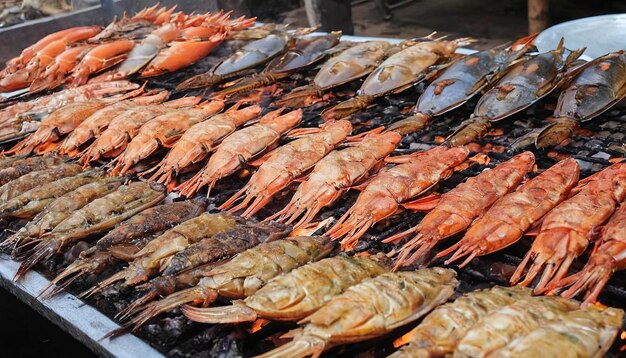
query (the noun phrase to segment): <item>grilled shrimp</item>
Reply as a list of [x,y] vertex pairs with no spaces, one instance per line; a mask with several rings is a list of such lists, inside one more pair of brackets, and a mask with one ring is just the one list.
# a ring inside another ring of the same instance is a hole
[[24,158],[19,156],[9,157],[7,158],[15,158],[15,161],[6,161],[7,166],[0,169],[0,185],[4,185],[11,181],[31,172],[43,170],[57,165],[63,162],[62,158],[55,156],[50,156],[40,157],[40,156]]
[[474,257],[488,254],[502,249],[518,241],[529,228],[568,196],[571,189],[576,185],[579,175],[579,166],[575,159],[566,159],[556,164],[539,175],[520,186],[513,192],[506,195],[494,203],[492,207],[474,222],[460,241],[454,245],[438,254],[436,259],[455,252],[445,263],[447,265],[462,258],[467,257],[460,265],[460,268],[468,264]]
[[564,59],[565,46],[562,38],[557,48],[551,51],[545,52],[517,63],[490,89],[481,97],[477,104],[471,119],[464,121],[446,140],[447,144],[453,146],[464,145],[485,134],[491,126],[492,122],[497,121],[522,111],[550,93],[568,78],[566,68],[582,54],[585,48],[570,52],[568,56]]
[[286,237],[291,231],[291,227],[281,224],[272,222],[267,224],[250,223],[238,225],[232,228],[217,234],[212,237],[203,239],[168,258],[161,266],[162,275],[139,287],[147,293],[120,312],[118,316],[125,317],[135,313],[144,305],[155,299],[158,295],[165,296],[175,292],[181,285],[189,287],[197,284],[209,267],[261,243],[269,242]]
[[94,246],[80,253],[80,258],[70,265],[52,280],[49,286],[58,285],[48,296],[52,296],[83,275],[90,273],[96,273],[102,270],[107,263],[115,256],[107,250],[113,247],[123,245],[129,245],[131,250],[137,246],[128,244],[137,239],[160,232],[199,215],[205,210],[205,204],[198,201],[181,201],[159,205],[147,209],[135,215],[121,223],[96,242]]
[[142,125],[137,134],[130,142],[123,153],[111,162],[112,168],[110,171],[110,175],[122,175],[128,172],[130,168],[153,153],[161,146],[167,148],[171,148],[185,131],[195,124],[203,121],[212,115],[222,110],[225,102],[216,100],[203,103],[194,108],[163,114],[153,119]]
[[453,294],[458,284],[454,270],[437,268],[383,274],[351,287],[344,293],[335,297],[314,313],[298,323],[307,325],[301,331],[296,333],[294,340],[258,357],[299,357],[312,356],[317,357],[324,351],[334,346],[362,341],[383,335],[420,318],[434,308],[443,303]]
[[579,192],[553,209],[543,220],[538,235],[535,239],[531,248],[518,267],[511,279],[512,284],[519,282],[527,265],[532,262],[526,277],[520,284],[529,285],[538,274],[543,270],[540,281],[535,288],[535,292],[541,292],[548,286],[565,277],[573,261],[585,251],[596,227],[600,226],[609,219],[617,207],[626,197],[626,163],[616,163],[610,167],[583,181]]
[[62,163],[49,169],[45,169],[37,171],[33,171],[7,183],[1,186],[0,187],[0,201],[5,203],[21,194],[26,192],[32,189],[58,179],[73,176],[81,172],[82,168],[78,165],[70,163]]
[[144,281],[157,272],[163,260],[188,247],[192,244],[199,241],[204,238],[211,237],[218,233],[229,229],[237,225],[238,221],[235,217],[223,213],[217,214],[203,213],[203,214],[181,223],[169,230],[150,242],[138,252],[133,255],[134,259],[126,268],[99,283],[82,294],[80,296],[90,296],[120,280],[125,280],[126,285],[134,285]]
[[434,40],[427,38],[390,56],[375,69],[367,77],[355,97],[323,111],[322,115],[325,120],[340,119],[365,108],[377,97],[383,96],[392,93],[398,93],[431,76],[436,72],[437,67],[449,61],[452,57],[458,45],[468,43],[467,39],[460,39],[452,41]]
[[266,115],[260,119],[259,123],[242,129],[225,138],[210,158],[204,168],[189,180],[176,188],[183,195],[191,197],[203,186],[208,184],[207,198],[217,181],[230,175],[240,169],[243,163],[263,154],[277,146],[282,136],[299,124],[302,118],[302,109],[289,112],[283,115],[279,114],[285,109],[281,108]]
[[571,286],[561,294],[563,297],[570,298],[584,292],[585,305],[595,302],[603,288],[613,275],[617,271],[626,269],[626,206],[623,202],[602,230],[600,238],[596,245],[595,249],[589,258],[586,265],[581,271],[570,276],[562,279],[552,285],[547,287],[549,290]]
[[334,297],[344,292],[350,287],[368,278],[374,277],[389,271],[391,264],[390,260],[383,253],[372,257],[360,256],[353,257],[342,255],[328,258],[302,266],[274,279],[241,302],[235,302],[233,306],[198,309],[183,306],[183,312],[190,320],[206,323],[234,323],[246,321],[254,321],[259,317],[274,320],[283,320],[296,321],[306,317],[314,312]]
[[382,61],[390,48],[390,44],[386,41],[370,41],[352,46],[331,58],[323,64],[310,84],[303,87],[297,88],[276,102],[277,106],[300,107],[310,103],[310,97],[321,97],[324,91],[355,80],[368,74],[376,68]]
[[219,143],[225,138],[247,122],[257,117],[261,113],[262,109],[259,105],[255,105],[242,109],[232,108],[222,114],[216,115],[203,122],[198,123],[194,125],[186,131],[158,165],[152,170],[156,170],[149,180],[153,180],[167,185],[171,182],[173,174],[178,174],[180,171],[193,164],[198,163],[205,159],[210,153],[214,151]]
[[93,234],[109,230],[118,223],[130,217],[147,208],[154,206],[165,198],[164,188],[151,183],[135,182],[128,185],[121,186],[115,191],[101,198],[94,200],[69,216],[52,230],[41,237],[39,243],[32,249],[32,253],[24,261],[16,273],[16,280],[23,276],[29,269],[42,260],[50,258],[62,248],[73,242]]
[[[473,221],[489,208],[497,200],[515,188],[533,167],[535,158],[532,152],[524,152],[495,167],[469,179],[441,196],[437,204],[420,222],[417,226],[383,240],[384,243],[397,242],[410,234],[417,233],[416,236],[403,245],[398,254],[395,269],[415,263],[422,265],[428,258],[432,250],[438,242],[463,231],[469,227]],[[425,200],[418,200],[403,205],[409,209],[419,209],[425,205],[429,205],[429,198]]]
[[454,301],[440,306],[428,315],[424,319],[419,325],[405,335],[394,342],[396,346],[406,345],[389,357],[443,357],[453,353],[466,332],[481,319],[489,314],[512,304],[521,299],[528,299],[531,295],[531,290],[524,287],[517,286],[509,288],[496,286],[490,289],[473,291],[458,298]]
[[385,219],[397,213],[401,204],[407,200],[423,194],[441,181],[449,177],[453,172],[454,168],[465,160],[469,152],[467,148],[461,147],[454,149],[442,147],[436,147],[427,151],[401,156],[389,157],[386,161],[399,164],[379,173],[366,183],[361,185],[362,190],[355,203],[337,222],[327,233],[333,240],[344,238],[341,242],[343,247],[354,247],[365,232],[376,223]]
[[[348,137],[352,130],[352,125],[348,120],[326,122],[320,129],[295,129],[291,134],[297,132],[305,136],[280,147],[263,158],[261,165],[243,188],[221,206],[220,209],[227,209],[231,212],[247,209],[240,215],[249,218],[261,209],[279,192],[285,188],[296,179],[302,176],[320,160]],[[241,195],[245,195],[243,201],[234,207],[230,208]]]
[[209,268],[203,275],[198,284],[193,287],[174,293],[157,302],[153,302],[143,307],[139,314],[131,323],[138,327],[150,318],[186,303],[197,302],[212,303],[219,295],[228,298],[241,299],[251,295],[272,279],[308,263],[320,260],[328,255],[334,246],[326,237],[316,236],[302,236],[283,239],[260,244],[237,255],[229,261],[221,265]]
[[[20,154],[27,155],[34,151],[38,154],[42,154],[57,148],[53,143],[59,140],[65,135],[72,131],[85,120],[98,111],[106,106],[111,100],[92,99],[85,102],[76,102],[70,103],[56,110],[42,120],[37,130],[32,134],[11,148],[6,154]],[[122,100],[133,97],[143,93],[143,87],[136,90],[129,92],[122,96],[116,97],[117,100]]]
[[75,211],[80,209],[92,201],[109,193],[115,190],[123,183],[124,179],[117,177],[112,177],[108,178],[103,178],[95,182],[84,185],[58,198],[49,204],[29,222],[1,244],[3,249],[7,249],[13,247],[12,257],[19,259],[24,258],[24,253],[28,253],[27,249],[38,242],[37,238],[52,230]]
[[77,126],[64,140],[59,147],[58,153],[74,157],[79,154],[79,148],[92,139],[99,137],[102,132],[116,116],[125,112],[135,106],[141,105],[158,104],[166,100],[169,93],[166,91],[160,91],[153,94],[153,93],[117,103],[100,109],[94,113]]
[[294,226],[297,228],[310,222],[321,209],[332,204],[353,185],[366,178],[370,174],[378,169],[380,162],[394,150],[401,140],[401,136],[393,131],[380,134],[372,134],[364,137],[358,144],[343,150],[332,152],[317,163],[306,181],[300,185],[289,203],[285,208],[265,220],[279,219],[289,224],[302,217]]
[[453,356],[458,358],[465,357],[481,358],[488,356],[495,351],[504,347],[519,336],[523,336],[547,324],[561,321],[561,315],[579,309],[580,303],[558,297],[525,297],[525,298],[493,312],[484,317],[467,331],[458,344]]
[[93,182],[102,178],[102,173],[94,171],[88,171],[72,176],[58,179],[58,180],[49,182],[29,190],[7,201],[0,205],[0,217],[9,217],[27,219],[32,217],[44,209],[46,205],[61,196],[76,189],[81,186]]
[[562,358],[591,357],[603,357],[610,347],[621,328],[624,316],[624,311],[613,308],[600,309],[593,306],[585,310],[577,310],[562,315],[560,320],[543,326],[524,336],[519,337],[511,342],[508,346],[492,353],[489,357],[558,357]]

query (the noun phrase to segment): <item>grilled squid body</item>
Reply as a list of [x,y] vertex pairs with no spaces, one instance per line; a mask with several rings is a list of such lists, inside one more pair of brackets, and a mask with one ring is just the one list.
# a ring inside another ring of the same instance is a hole
[[293,341],[258,357],[303,357],[311,355],[317,357],[326,349],[338,345],[363,341],[383,335],[401,326],[416,320],[448,299],[453,293],[458,283],[453,270],[441,268],[431,268],[415,271],[408,271],[393,273],[386,273],[351,287],[344,293],[335,297],[316,312],[298,323],[306,324],[301,333],[297,333]]

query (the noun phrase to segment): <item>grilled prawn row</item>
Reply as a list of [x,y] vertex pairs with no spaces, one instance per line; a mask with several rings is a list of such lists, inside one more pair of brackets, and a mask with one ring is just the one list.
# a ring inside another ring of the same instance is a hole
[[229,21],[230,13],[187,15],[181,12],[173,13],[176,7],[159,9],[158,4],[152,7],[143,9],[132,17],[124,17],[111,23],[105,29],[98,26],[84,26],[67,29],[50,34],[23,50],[20,55],[8,61],[5,67],[0,73],[0,91],[7,92],[27,88],[32,93],[53,89],[61,85],[73,87],[85,84],[90,76],[117,66],[112,70],[102,74],[95,81],[120,80],[139,72],[142,77],[150,77],[176,71],[192,64],[206,56],[234,31],[241,30],[251,26],[255,20],[240,18]]

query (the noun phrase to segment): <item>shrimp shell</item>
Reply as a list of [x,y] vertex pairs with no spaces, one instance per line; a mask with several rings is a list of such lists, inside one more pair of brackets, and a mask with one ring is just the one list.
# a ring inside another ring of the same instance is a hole
[[511,279],[511,283],[517,283],[521,277],[526,266],[532,262],[526,277],[520,284],[529,285],[538,274],[543,270],[540,281],[535,288],[536,293],[541,292],[548,286],[565,277],[573,261],[585,251],[596,227],[600,226],[609,219],[617,207],[626,197],[626,163],[617,163],[584,181],[579,192],[553,209],[543,220],[538,235],[535,239],[531,248]]
[[302,319],[314,312],[334,297],[344,292],[350,287],[368,278],[374,277],[389,271],[391,262],[383,253],[372,257],[360,256],[351,257],[344,255],[328,258],[302,266],[274,279],[248,297],[241,303],[236,303],[231,307],[219,307],[193,310],[187,309],[186,316],[192,320],[207,323],[232,323],[256,320],[258,316],[273,320],[286,320],[290,321]]
[[375,172],[382,160],[395,150],[401,139],[400,135],[394,132],[389,132],[380,134],[372,134],[365,137],[357,144],[346,149],[332,152],[317,163],[306,181],[301,184],[287,206],[280,211],[265,220],[285,221],[288,225],[300,217],[302,218],[293,226],[297,228],[310,222],[323,208],[332,204],[353,185],[366,178],[371,172]]
[[510,287],[501,287],[497,286],[490,289],[473,291],[462,296],[451,302],[437,308],[423,319],[420,324],[404,336],[395,341],[395,345],[406,345],[389,357],[444,357],[454,352],[460,340],[464,337],[466,332],[481,319],[489,314],[512,304],[521,299],[531,297],[531,290],[522,286]]
[[455,279],[456,274],[453,270],[436,267],[434,268],[383,274],[366,280],[350,288],[344,293],[335,297],[314,313],[298,323],[307,324],[294,340],[258,357],[303,357],[311,355],[317,357],[325,350],[331,347],[343,344],[358,342],[381,336],[395,329],[418,319],[434,308],[446,301],[454,292],[459,282]]
[[576,160],[570,158],[559,162],[536,177],[523,184],[513,192],[499,199],[487,212],[474,222],[460,241],[451,247],[439,253],[435,258],[439,258],[454,252],[451,258],[445,261],[446,265],[465,257],[467,257],[459,267],[467,265],[474,257],[488,254],[502,249],[518,241],[529,227],[566,198],[572,188],[576,185],[579,175],[579,166]]
[[561,358],[596,357],[603,357],[610,347],[621,328],[625,312],[621,309],[609,308],[603,310],[592,306],[585,310],[576,310],[563,315],[560,320],[540,327],[527,335],[515,339],[506,347],[494,352],[490,357],[557,357]]
[[0,185],[3,185],[24,175],[34,171],[39,171],[58,165],[63,162],[62,158],[55,156],[50,156],[42,157],[40,156],[24,158],[19,156],[9,157],[10,158],[15,158],[15,161],[5,161],[4,164],[7,165],[0,168]]
[[[411,229],[388,238],[382,242],[395,242],[412,233],[418,233],[415,237],[407,242],[399,251],[395,269],[415,263],[423,264],[436,244],[444,239],[461,232],[469,227],[473,221],[489,208],[495,201],[506,194],[518,185],[533,166],[535,157],[532,152],[524,152],[499,165],[476,176],[468,179],[463,183],[442,195],[434,209],[425,216],[418,225]],[[409,203],[408,208],[412,208]]]
[[385,219],[395,214],[399,211],[401,203],[422,194],[450,176],[453,172],[454,168],[465,160],[470,150],[464,147],[451,148],[443,147],[436,147],[429,150],[404,156],[390,157],[387,161],[400,164],[380,172],[365,184],[355,203],[335,224],[327,233],[334,240],[342,238],[341,244],[345,247],[354,247],[365,232],[376,223]]

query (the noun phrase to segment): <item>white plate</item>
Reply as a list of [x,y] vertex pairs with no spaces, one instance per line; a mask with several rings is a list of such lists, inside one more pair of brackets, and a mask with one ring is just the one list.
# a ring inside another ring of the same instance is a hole
[[566,48],[573,50],[584,47],[587,47],[582,58],[588,60],[601,56],[610,52],[621,50],[626,50],[626,14],[616,14],[614,15],[605,15],[585,18],[562,23],[551,27],[540,33],[534,42],[540,52],[544,52],[554,49],[557,45],[561,37],[565,37],[565,44]]

